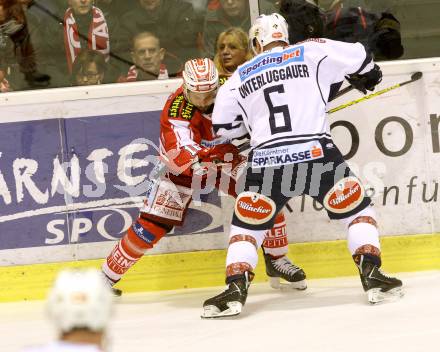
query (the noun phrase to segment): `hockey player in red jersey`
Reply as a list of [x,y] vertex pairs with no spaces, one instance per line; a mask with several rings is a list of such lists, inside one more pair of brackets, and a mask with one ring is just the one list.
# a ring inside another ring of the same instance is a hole
[[[240,171],[246,164],[247,158],[240,155],[237,148],[228,141],[233,138],[244,137],[238,134],[227,140],[217,137],[212,129],[211,114],[219,83],[218,73],[211,59],[195,59],[186,62],[183,74],[183,85],[168,98],[161,115],[160,140],[160,153],[162,162],[155,167],[162,170],[156,179],[151,181],[144,205],[140,210],[139,216],[123,237],[116,245],[103,264],[102,269],[109,282],[112,286],[150,249],[175,226],[182,224],[193,195],[195,185],[203,185],[213,179],[216,187],[229,194],[235,196],[235,180]],[[284,214],[280,211],[271,230],[267,232],[267,239],[263,246],[268,274],[271,278],[271,285],[275,288],[279,287],[280,277],[288,282],[288,286],[297,289],[306,289],[305,272],[286,257],[288,246]],[[114,294],[121,294],[120,290],[114,289]],[[216,166],[225,162],[228,167]],[[224,184],[228,185],[225,190],[221,188]],[[222,182],[227,176],[228,182]]]

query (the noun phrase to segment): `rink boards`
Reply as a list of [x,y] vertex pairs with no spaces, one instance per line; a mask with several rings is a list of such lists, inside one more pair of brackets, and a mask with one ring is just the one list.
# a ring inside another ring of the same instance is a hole
[[[1,283],[0,299],[41,297],[56,268],[67,265],[98,265],[102,260],[78,261],[105,257],[136,215],[145,191],[145,180],[157,148],[160,110],[169,94],[180,84],[177,80],[86,88],[68,88],[0,95],[0,250],[1,280],[8,280],[6,287]],[[439,185],[440,64],[438,60],[414,60],[382,64],[385,77],[378,90],[407,80],[414,71],[424,72],[421,80],[330,115],[333,138],[358,176],[364,181],[378,211],[381,234],[391,237],[384,239],[385,260],[389,257],[395,271],[439,268],[440,253],[436,234],[440,232]],[[126,290],[149,289],[166,289],[207,286],[221,282],[228,228],[233,201],[212,191],[202,198],[202,204],[193,204],[184,227],[177,229],[163,240],[127,277]],[[350,262],[344,243],[345,231],[337,222],[330,223],[320,205],[314,204],[310,198],[298,198],[290,202],[294,213],[287,215],[289,241],[299,264],[310,265],[308,273],[315,277],[331,276],[335,273],[347,275],[355,274],[352,264],[335,271],[337,261]],[[17,278],[17,285],[12,287],[11,280],[19,272],[29,278],[36,270],[44,280],[40,290],[16,296],[11,289],[23,282]],[[361,97],[360,93],[353,91],[336,100],[329,108]],[[417,257],[418,267],[408,266],[407,256]],[[335,267],[324,266],[328,258],[334,258]]]

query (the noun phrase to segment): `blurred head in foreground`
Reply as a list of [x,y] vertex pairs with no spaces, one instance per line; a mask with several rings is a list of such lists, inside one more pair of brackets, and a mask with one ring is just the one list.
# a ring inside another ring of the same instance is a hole
[[90,349],[96,348],[97,352],[104,349],[105,333],[112,312],[113,298],[109,288],[106,284],[100,272],[93,269],[85,270],[65,270],[60,272],[49,294],[47,302],[47,312],[50,319],[56,327],[59,333],[59,343],[77,344]]

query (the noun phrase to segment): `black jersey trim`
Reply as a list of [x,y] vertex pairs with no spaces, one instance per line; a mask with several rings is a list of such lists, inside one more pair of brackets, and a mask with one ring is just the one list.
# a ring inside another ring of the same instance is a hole
[[320,60],[317,66],[316,77],[317,86],[318,86],[321,97],[324,104],[325,106],[327,103],[324,98],[321,90],[318,77],[319,73],[319,69],[320,65],[324,59],[325,59],[329,56],[326,55]]
[[330,138],[331,140],[331,135],[325,132],[321,133],[309,134],[307,134],[291,136],[279,137],[266,141],[254,147],[254,149],[256,148],[260,148],[263,146],[268,147],[268,144],[273,145],[270,143],[277,143],[277,141],[286,140],[291,142],[293,140],[295,143],[297,139],[298,140],[305,141],[303,140],[309,141],[315,139],[326,138]]
[[324,136],[323,137],[316,138],[318,137],[313,138],[296,140],[294,142],[284,141],[277,142],[273,144],[268,145],[263,148],[257,148],[255,147],[251,149],[253,150],[260,149],[267,149],[274,148],[282,146],[300,144],[309,142],[314,141],[324,141],[328,143],[333,143],[332,137]]
[[248,132],[252,132],[252,129],[249,123],[249,119],[245,110],[242,105],[241,105],[239,101],[237,101],[238,104],[241,109],[246,117],[246,118],[248,122],[248,124],[245,123],[244,122],[244,119],[243,122],[243,123],[245,124],[245,128],[247,124],[247,129],[250,131]]
[[330,89],[328,100],[328,102],[334,100],[341,87],[343,83],[343,81],[339,82],[331,84]]
[[215,132],[222,128],[229,131],[232,130],[236,129],[241,127],[241,123],[243,122],[243,118],[242,115],[237,115],[233,122],[229,123],[219,124],[212,124],[214,131]]
[[357,74],[363,70],[372,60],[373,59],[370,50],[369,50],[364,46],[366,53],[366,57],[359,69],[354,73],[352,74]]

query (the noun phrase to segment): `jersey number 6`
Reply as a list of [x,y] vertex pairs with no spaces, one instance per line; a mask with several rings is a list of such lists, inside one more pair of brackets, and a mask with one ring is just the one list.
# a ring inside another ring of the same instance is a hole
[[[292,130],[291,124],[291,120],[288,105],[284,105],[274,106],[270,97],[270,94],[275,92],[280,93],[285,93],[284,87],[282,84],[274,86],[268,87],[264,89],[264,97],[269,109],[269,119],[270,127],[272,135],[279,133],[288,132]],[[275,116],[276,112],[277,113],[283,114],[284,124],[280,126],[277,126]]]

